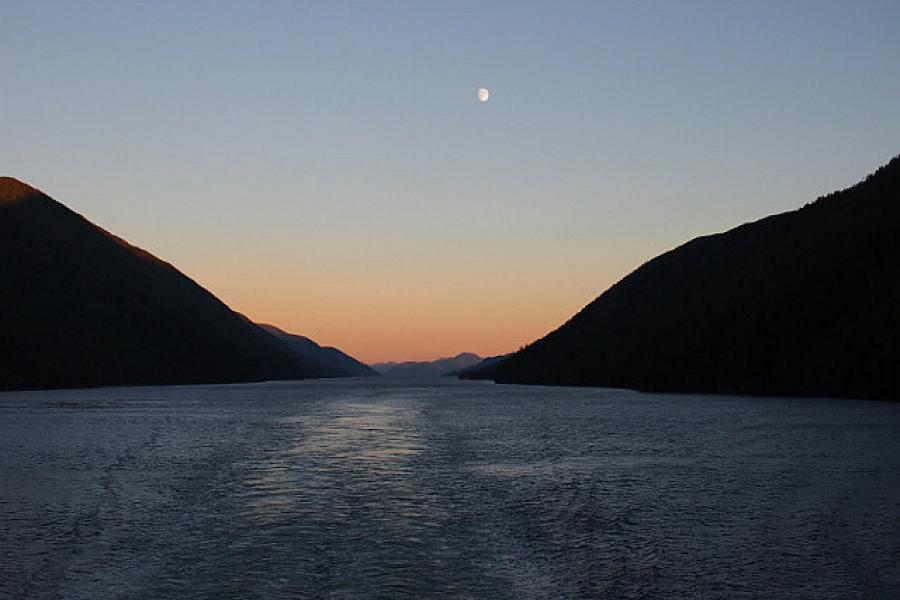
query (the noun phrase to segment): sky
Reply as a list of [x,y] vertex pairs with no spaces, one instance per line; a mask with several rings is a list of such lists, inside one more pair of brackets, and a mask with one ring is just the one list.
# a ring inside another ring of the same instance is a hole
[[[690,239],[790,209],[852,184],[900,153],[900,3],[867,1],[647,2],[276,2],[67,2],[0,0],[0,172],[32,184],[96,223],[175,265],[239,312],[346,351],[364,361],[425,360],[469,350],[486,356],[512,351],[556,328],[611,285],[649,259]],[[490,101],[478,102],[478,87],[491,89]]]

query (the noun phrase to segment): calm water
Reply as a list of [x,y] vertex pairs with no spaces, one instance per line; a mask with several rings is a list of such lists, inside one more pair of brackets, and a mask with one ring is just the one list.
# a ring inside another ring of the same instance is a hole
[[346,381],[0,394],[0,597],[5,598],[639,598],[895,598],[900,585],[900,404],[853,401],[650,395],[621,391],[504,386],[449,381],[397,382]]

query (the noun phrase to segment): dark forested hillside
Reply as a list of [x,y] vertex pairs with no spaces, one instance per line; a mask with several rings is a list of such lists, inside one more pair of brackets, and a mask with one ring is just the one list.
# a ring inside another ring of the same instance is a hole
[[900,156],[856,186],[818,199],[798,210],[765,218],[720,234],[695,239],[646,263],[601,295],[560,328],[482,374],[499,382],[607,386],[667,391],[892,398],[900,397]]
[[0,178],[0,389],[68,387],[106,385],[232,382],[314,377],[320,374],[316,367],[299,361],[278,339],[243,319],[204,289],[170,265],[98,227],[42,193],[11,177]]

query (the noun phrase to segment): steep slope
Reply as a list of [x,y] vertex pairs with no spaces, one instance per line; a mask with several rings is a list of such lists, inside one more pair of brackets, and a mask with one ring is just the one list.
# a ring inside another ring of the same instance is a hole
[[334,347],[323,347],[307,337],[288,333],[275,326],[267,324],[258,324],[258,326],[279,339],[284,343],[301,359],[319,367],[322,377],[376,377],[380,374],[373,369]]
[[482,360],[478,355],[471,353],[461,353],[453,357],[446,357],[431,361],[411,361],[399,363],[386,363],[386,367],[380,371],[385,378],[414,378],[437,377],[453,374],[465,368],[478,363]]
[[721,234],[698,238],[650,261],[605,292],[560,328],[501,362],[489,373],[497,382],[628,387],[646,390],[896,398],[900,393],[900,156],[857,185],[822,198],[798,210],[772,216]]
[[39,191],[15,179],[0,177],[0,389],[40,388],[138,384],[180,384],[288,379],[319,376],[318,368],[299,361],[279,340],[243,319],[208,292],[167,263],[105,231]]

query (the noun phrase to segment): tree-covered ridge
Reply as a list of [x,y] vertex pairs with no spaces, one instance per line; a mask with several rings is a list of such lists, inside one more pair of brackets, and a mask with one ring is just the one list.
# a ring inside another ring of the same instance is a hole
[[480,374],[504,383],[613,386],[659,391],[900,398],[900,199],[900,160],[899,156],[855,186],[820,198],[798,210],[773,216],[719,234],[697,238],[644,264],[598,297],[563,326]]

